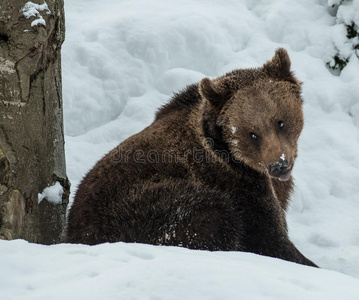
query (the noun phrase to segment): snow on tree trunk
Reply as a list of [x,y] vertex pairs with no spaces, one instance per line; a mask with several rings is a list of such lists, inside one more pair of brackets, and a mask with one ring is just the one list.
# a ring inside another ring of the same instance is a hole
[[[61,242],[63,237],[70,185],[66,175],[63,126],[61,72],[61,57],[60,53],[65,34],[63,0],[34,0],[30,2],[23,0],[1,0],[0,5],[0,239],[16,239],[21,238],[33,242],[48,244]],[[45,199],[52,193],[42,191],[51,186],[56,186],[59,195],[57,201]],[[58,189],[58,182],[63,187]]]

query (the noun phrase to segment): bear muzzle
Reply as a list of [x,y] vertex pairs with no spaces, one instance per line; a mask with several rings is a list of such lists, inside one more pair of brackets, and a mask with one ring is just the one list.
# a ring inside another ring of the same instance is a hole
[[269,172],[271,176],[277,178],[282,181],[284,181],[288,180],[291,174],[292,166],[293,165],[289,165],[287,160],[282,160],[282,159],[279,161],[274,163],[270,163],[269,168]]

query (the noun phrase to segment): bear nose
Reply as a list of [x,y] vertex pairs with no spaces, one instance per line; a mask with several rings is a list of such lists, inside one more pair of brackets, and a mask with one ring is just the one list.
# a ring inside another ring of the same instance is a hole
[[281,161],[274,163],[270,163],[270,170],[271,174],[277,177],[283,175],[288,168],[288,164],[287,160],[281,160]]

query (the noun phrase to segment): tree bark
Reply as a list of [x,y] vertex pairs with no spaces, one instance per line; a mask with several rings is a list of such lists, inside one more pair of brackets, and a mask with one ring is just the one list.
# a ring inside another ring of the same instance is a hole
[[[47,244],[60,243],[63,239],[70,185],[66,175],[63,126],[61,71],[61,48],[65,34],[63,0],[32,0],[32,4],[25,0],[1,0],[0,5],[0,239],[25,239],[29,241]],[[63,186],[63,193],[59,203],[50,202],[46,198],[39,203],[38,196],[45,188],[53,185],[58,181]]]

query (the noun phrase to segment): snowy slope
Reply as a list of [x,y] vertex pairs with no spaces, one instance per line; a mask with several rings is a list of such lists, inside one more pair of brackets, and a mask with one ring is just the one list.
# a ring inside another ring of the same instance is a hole
[[[8,271],[5,280],[0,281],[0,291],[1,299],[12,300],[37,300],[41,299],[62,300],[66,299],[83,300],[128,300],[132,299],[173,300],[193,299],[198,300],[216,299],[221,300],[255,299],[296,300],[337,300],[341,299],[350,300],[359,299],[359,289],[358,280],[336,272],[316,269],[271,258],[262,257],[247,253],[194,251],[182,248],[119,243],[110,245],[106,244],[93,247],[78,245],[39,246],[21,241],[1,243],[3,265]],[[14,257],[19,268],[14,269]]]
[[82,177],[100,157],[123,140],[151,123],[157,108],[168,100],[172,93],[206,76],[215,77],[233,69],[260,66],[272,57],[276,48],[285,47],[290,54],[293,69],[303,84],[305,127],[300,140],[299,156],[294,171],[296,188],[287,217],[291,239],[305,255],[323,268],[319,270],[252,254],[196,251],[177,248],[118,243],[95,246],[71,245],[46,246],[32,245],[22,241],[0,242],[0,299],[192,299],[359,299],[359,62],[354,54],[341,74],[334,74],[326,66],[338,47],[343,51],[348,48],[342,37],[342,25],[336,23],[333,11],[324,0],[278,0],[274,1],[256,0],[237,1],[191,0],[122,0],[65,0],[67,27],[66,39],[63,49],[63,80],[67,165],[73,193]]

